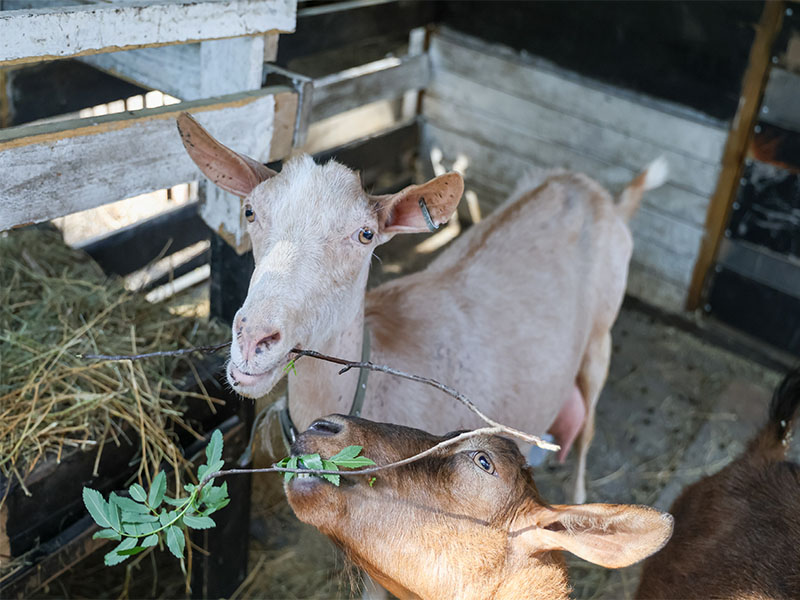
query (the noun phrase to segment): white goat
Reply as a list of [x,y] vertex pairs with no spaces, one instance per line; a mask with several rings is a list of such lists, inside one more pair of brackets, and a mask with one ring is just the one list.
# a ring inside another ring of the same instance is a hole
[[[244,209],[256,264],[248,294],[233,323],[234,338],[226,376],[242,395],[260,398],[281,378],[296,346],[356,360],[366,340],[371,347],[370,360],[441,380],[465,393],[493,418],[538,435],[550,430],[562,448],[562,460],[577,436],[579,452],[574,501],[585,501],[584,474],[587,448],[593,434],[595,406],[609,367],[611,330],[624,294],[633,241],[626,223],[638,206],[643,192],[666,180],[666,164],[659,159],[629,184],[617,203],[599,184],[582,174],[559,171],[517,192],[505,205],[465,233],[424,270],[365,292],[373,249],[400,233],[422,232],[449,219],[464,192],[461,176],[452,172],[388,196],[367,195],[354,171],[333,161],[317,166],[307,154],[288,161],[280,174],[221,145],[184,112],[177,122],[185,147],[199,168],[217,185],[245,199]],[[371,376],[361,414],[369,419],[421,427],[436,432],[481,425],[474,415],[455,403],[444,401],[437,391],[391,377]],[[337,366],[307,359],[289,380],[289,411],[299,430],[304,430],[317,416],[349,412],[360,380],[355,370],[340,376]]]

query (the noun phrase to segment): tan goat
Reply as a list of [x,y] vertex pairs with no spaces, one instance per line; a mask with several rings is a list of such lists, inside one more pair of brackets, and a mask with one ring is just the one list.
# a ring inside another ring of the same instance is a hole
[[[342,547],[351,560],[400,599],[519,600],[529,599],[558,600],[569,596],[566,566],[559,550],[565,550],[596,564],[612,568],[627,566],[657,551],[670,538],[672,517],[648,507],[610,504],[548,505],[539,495],[530,470],[514,442],[498,436],[484,436],[464,440],[411,464],[377,473],[371,486],[368,476],[343,476],[339,488],[317,477],[294,478],[285,486],[289,502],[299,519],[313,525]],[[438,437],[416,429],[336,415],[315,421],[292,446],[292,455],[316,453],[328,458],[348,445],[364,446],[364,454],[382,465],[416,454],[453,435]]]
[[675,533],[662,552],[645,562],[637,599],[666,599],[771,600],[800,598],[800,465],[785,460],[793,420],[800,406],[800,369],[787,376],[774,394],[767,423],[751,441],[744,453],[717,474],[703,479],[687,488],[671,507],[675,520]]
[[[227,370],[228,380],[241,395],[263,397],[282,376],[295,346],[355,360],[370,346],[370,360],[443,381],[475,400],[491,417],[538,435],[550,430],[562,448],[562,459],[580,432],[574,501],[583,503],[586,452],[593,433],[595,406],[607,373],[611,350],[610,331],[623,297],[633,242],[626,221],[637,208],[644,190],[658,186],[666,179],[666,164],[660,160],[631,182],[617,204],[599,184],[584,175],[560,171],[524,183],[505,205],[465,233],[424,270],[365,292],[373,250],[399,233],[423,232],[448,220],[464,191],[461,175],[450,173],[391,195],[371,196],[363,190],[357,173],[333,161],[317,166],[307,154],[290,160],[279,174],[221,145],[185,113],[177,120],[184,144],[195,163],[217,185],[242,197],[256,264],[248,294],[233,323],[234,338]],[[443,402],[438,392],[392,378],[371,376],[361,414],[369,419],[419,426],[438,432],[480,425],[474,415],[452,402]],[[336,366],[318,361],[303,361],[289,381],[289,410],[300,431],[321,415],[350,412],[360,383],[357,371],[338,376]]]

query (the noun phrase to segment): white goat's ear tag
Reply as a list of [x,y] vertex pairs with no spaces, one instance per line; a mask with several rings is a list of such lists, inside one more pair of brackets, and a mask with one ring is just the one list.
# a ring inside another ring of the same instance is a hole
[[554,505],[537,513],[535,523],[527,527],[523,526],[517,534],[512,534],[532,552],[559,550],[567,551],[589,562],[609,568],[622,568],[644,559],[662,548],[671,537],[673,528],[673,517],[646,506],[604,504],[585,504],[581,505]]
[[381,231],[385,233],[410,233],[434,231],[442,224],[448,221],[454,212],[463,193],[463,179],[458,173],[452,172],[435,178],[424,184],[410,186],[395,194],[383,197],[378,201]]
[[253,159],[234,151],[217,141],[188,113],[184,112],[177,119],[177,126],[184,146],[191,158],[204,174],[217,186],[242,198],[246,197],[258,184],[274,176],[277,173]]

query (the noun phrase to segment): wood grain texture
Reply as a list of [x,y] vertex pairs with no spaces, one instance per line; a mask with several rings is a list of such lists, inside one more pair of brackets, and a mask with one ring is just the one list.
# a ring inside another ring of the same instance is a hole
[[430,75],[428,57],[424,55],[408,56],[401,58],[388,58],[314,80],[312,121],[317,121],[379,100],[397,98],[410,90],[418,91],[428,86]]
[[[585,137],[585,144],[572,146],[552,138],[543,138],[551,128],[556,131],[561,127],[557,124],[526,123],[505,120],[509,113],[500,111],[494,114],[481,113],[453,104],[443,102],[433,95],[426,95],[423,102],[423,114],[435,125],[460,134],[492,147],[501,147],[533,164],[550,168],[560,167],[587,173],[611,187],[623,187],[652,160],[662,154],[657,148],[649,148],[648,152],[637,156],[624,149],[625,138],[621,140],[619,145],[605,149],[598,148],[602,138],[598,137],[598,145],[592,146],[590,137]],[[670,171],[670,184],[653,191],[643,201],[655,210],[692,224],[702,224],[708,203],[708,196],[687,188],[681,180],[676,178]],[[574,140],[583,138],[584,132],[579,129],[564,136]]]
[[732,205],[739,183],[743,163],[759,111],[762,95],[767,81],[771,60],[773,43],[780,29],[784,10],[784,2],[777,1],[765,3],[750,55],[748,67],[745,73],[738,110],[725,145],[722,161],[722,169],[718,183],[710,202],[705,224],[706,231],[693,272],[686,306],[687,310],[694,310],[699,307],[702,301],[707,277],[716,258],[719,246],[728,222]]
[[85,6],[70,6],[0,11],[0,67],[27,62],[154,46],[260,34],[271,32],[291,32],[295,28],[296,0],[249,0],[195,1],[140,0],[131,2],[108,3],[102,2]]
[[175,119],[181,111],[189,110],[219,139],[262,161],[272,160],[275,155],[285,156],[292,148],[285,131],[293,127],[292,91],[282,88],[265,88],[264,90],[128,113],[35,126],[11,128],[0,132],[0,226],[1,230],[29,223],[39,222],[154,190],[198,179],[200,172],[185,152],[176,130]]
[[[634,237],[634,252],[632,262],[651,274],[650,283],[663,281],[669,284],[669,297],[673,300],[678,296],[685,297],[692,266],[704,231],[698,226],[685,223],[655,211],[647,204],[636,213],[631,225]],[[547,165],[538,165],[503,148],[498,148],[427,123],[424,134],[426,144],[441,151],[445,168],[451,168],[457,160],[465,165],[466,189],[477,193],[484,214],[499,205],[513,189],[518,179],[536,168],[547,168]],[[671,301],[661,307],[671,310],[676,309],[676,304]],[[654,296],[659,297],[658,290],[653,290]],[[650,195],[659,192],[655,189]]]
[[440,70],[458,74],[500,91],[531,100],[569,115],[573,115],[626,135],[692,156],[711,164],[718,164],[726,137],[726,128],[722,123],[708,119],[683,107],[616,89],[562,70],[543,60],[520,56],[505,49],[462,35],[457,40],[450,34],[438,33],[432,37],[430,50],[434,80]]

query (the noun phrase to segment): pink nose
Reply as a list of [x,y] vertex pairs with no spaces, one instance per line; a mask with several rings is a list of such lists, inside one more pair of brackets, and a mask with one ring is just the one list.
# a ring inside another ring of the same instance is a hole
[[281,336],[280,332],[276,329],[270,328],[249,328],[245,327],[246,321],[246,317],[237,317],[235,325],[238,343],[245,361],[249,361],[256,355],[260,355],[280,340]]

